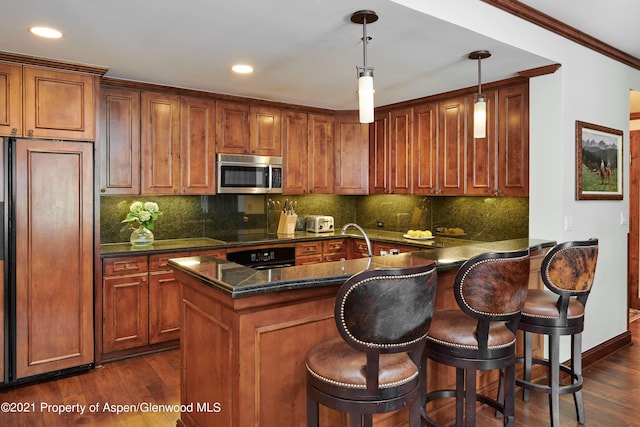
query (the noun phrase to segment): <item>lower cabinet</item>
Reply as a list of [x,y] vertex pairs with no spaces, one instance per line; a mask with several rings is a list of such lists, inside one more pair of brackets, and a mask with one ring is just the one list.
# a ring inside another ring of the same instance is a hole
[[170,258],[174,258],[199,255],[211,255],[226,259],[226,249],[218,250],[183,252],[107,258],[103,259],[103,281],[102,304],[103,313],[102,336],[102,361],[123,357],[132,354],[150,351],[176,345],[180,337],[180,287],[167,263]]
[[335,239],[312,241],[297,243],[295,248],[296,250],[296,265],[314,264],[324,262],[339,261],[342,259],[347,259],[347,238],[343,239]]

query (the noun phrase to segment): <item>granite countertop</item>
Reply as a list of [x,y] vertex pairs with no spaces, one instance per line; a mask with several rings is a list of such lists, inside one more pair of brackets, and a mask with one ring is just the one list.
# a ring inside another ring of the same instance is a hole
[[396,267],[418,265],[435,261],[439,271],[457,268],[469,258],[479,254],[491,251],[509,251],[526,249],[535,250],[555,245],[553,241],[534,239],[514,239],[495,242],[476,242],[449,247],[440,247],[397,255],[372,257],[291,267],[257,270],[210,256],[199,256],[169,259],[169,265],[175,269],[198,278],[203,284],[219,290],[232,298],[236,298],[295,289],[323,286],[339,285],[352,275],[369,268]]

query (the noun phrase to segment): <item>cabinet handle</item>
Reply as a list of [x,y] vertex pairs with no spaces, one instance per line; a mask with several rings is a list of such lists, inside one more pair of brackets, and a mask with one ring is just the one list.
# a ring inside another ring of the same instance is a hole
[[33,129],[29,129],[28,131],[28,135],[29,137],[33,137]]
[[12,136],[16,136],[17,134],[18,129],[14,127],[15,128],[12,128],[11,134]]

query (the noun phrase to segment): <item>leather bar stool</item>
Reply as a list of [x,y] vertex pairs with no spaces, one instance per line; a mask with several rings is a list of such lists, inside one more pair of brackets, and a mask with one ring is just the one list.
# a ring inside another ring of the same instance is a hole
[[[439,363],[456,368],[456,388],[431,391],[426,394],[425,403],[439,399],[456,397],[456,426],[475,426],[476,405],[478,401],[490,405],[504,416],[504,425],[512,426],[514,422],[516,331],[521,309],[526,299],[530,268],[529,250],[486,253],[469,259],[459,269],[454,280],[454,293],[459,309],[439,310],[434,315],[425,348],[426,357]],[[483,370],[506,370],[506,379],[502,384],[505,388],[502,398],[495,399],[476,393],[476,373]],[[424,412],[424,420],[427,426],[441,426]]]
[[435,262],[423,266],[415,267],[366,270],[351,277],[339,289],[335,303],[335,320],[340,336],[328,339],[317,344],[308,352],[306,360],[307,376],[307,426],[319,426],[319,403],[336,410],[349,413],[350,426],[372,425],[372,414],[388,412],[410,407],[410,427],[420,426],[420,399],[424,385],[421,364],[425,340],[432,318],[437,282]]
[[[578,423],[584,424],[585,420],[584,407],[581,390],[583,385],[581,353],[585,306],[593,283],[596,268],[598,252],[598,239],[591,240],[566,242],[555,246],[546,255],[541,265],[541,276],[546,289],[530,290],[522,312],[519,328],[524,332],[524,356],[517,359],[524,364],[523,378],[516,380],[517,385],[523,386],[523,400],[528,401],[530,391],[548,393],[551,426],[560,426],[559,403],[559,394],[573,394]],[[532,358],[532,337],[533,333],[547,336],[548,359]],[[559,348],[560,336],[571,336],[571,355],[570,366],[562,365],[559,360]],[[532,383],[531,372],[533,363],[546,366],[548,370],[548,385]],[[560,372],[568,374],[569,384],[561,385]]]

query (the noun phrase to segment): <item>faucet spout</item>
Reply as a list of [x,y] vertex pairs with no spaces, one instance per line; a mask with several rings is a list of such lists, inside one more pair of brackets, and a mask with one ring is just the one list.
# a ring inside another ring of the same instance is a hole
[[350,227],[353,227],[360,231],[365,240],[367,245],[368,255],[370,258],[373,256],[371,242],[368,236],[362,227],[358,225],[355,223],[346,223],[348,224],[344,225],[341,231],[341,234],[344,235],[346,234],[346,230]]

